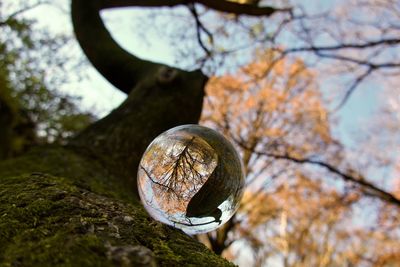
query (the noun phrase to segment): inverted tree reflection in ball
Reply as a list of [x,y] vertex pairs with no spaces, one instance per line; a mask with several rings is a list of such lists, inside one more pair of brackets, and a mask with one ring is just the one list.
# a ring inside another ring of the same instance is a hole
[[214,230],[231,218],[238,206],[243,191],[244,177],[240,160],[232,145],[222,135],[206,127],[195,125],[185,125],[173,128],[157,137],[149,146],[145,152],[140,163],[138,174],[138,185],[140,196],[145,207],[152,217],[160,221],[181,229],[190,234],[202,233]]

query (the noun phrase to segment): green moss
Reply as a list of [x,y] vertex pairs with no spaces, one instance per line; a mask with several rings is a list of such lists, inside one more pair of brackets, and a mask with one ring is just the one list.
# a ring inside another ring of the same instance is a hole
[[59,146],[48,146],[44,147],[39,147],[35,148],[21,157],[0,162],[0,177],[34,173],[46,173],[56,176],[67,177],[74,185],[88,190],[119,199],[133,202],[137,202],[135,195],[134,188],[124,185],[125,177],[121,177],[122,175],[110,165],[106,167],[104,163],[101,164],[89,155],[82,153],[76,153],[75,151]]
[[[97,193],[81,187],[72,179],[40,173],[22,174],[14,176],[4,175],[4,170],[0,180],[0,265],[5,266],[107,266],[150,265],[149,260],[161,266],[222,266],[230,264],[209,251],[201,244],[177,230],[161,224],[150,219],[140,205]],[[8,173],[15,172],[8,169]]]
[[174,253],[165,241],[161,240],[159,242],[155,242],[153,245],[153,248],[156,254],[165,261],[166,265],[173,266],[179,265],[180,262],[182,262],[182,257],[178,256],[180,255],[175,255]]

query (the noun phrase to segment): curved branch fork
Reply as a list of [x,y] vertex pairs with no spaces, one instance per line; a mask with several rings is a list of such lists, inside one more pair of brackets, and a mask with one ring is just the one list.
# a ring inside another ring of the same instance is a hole
[[219,11],[231,13],[239,15],[264,16],[269,16],[276,12],[290,12],[290,9],[278,9],[270,7],[259,7],[255,5],[243,4],[229,1],[217,0],[72,0],[72,19],[76,36],[83,50],[89,59],[98,71],[115,86],[124,92],[128,94],[141,78],[150,72],[154,72],[156,68],[162,66],[160,64],[148,61],[142,60],[126,51],[115,42],[106,28],[99,14],[102,9],[122,7],[169,7],[199,3],[209,8]]
[[267,16],[279,11],[289,11],[276,9],[269,7],[260,7],[227,1],[205,0],[190,1],[186,0],[72,0],[72,21],[77,39],[87,57],[97,70],[111,83],[129,96],[125,102],[106,117],[91,126],[71,141],[70,145],[82,147],[98,158],[106,158],[102,162],[117,164],[122,172],[126,173],[132,183],[136,186],[136,174],[141,156],[149,143],[159,134],[177,125],[197,123],[201,114],[205,83],[208,79],[200,70],[189,72],[153,62],[144,60],[126,51],[118,45],[107,30],[99,14],[102,9],[133,6],[144,7],[153,7],[186,5],[196,3],[202,4],[217,11],[228,12],[240,15]]
[[107,165],[111,164],[126,175],[120,175],[128,178],[133,188],[136,184],[136,174],[141,155],[152,140],[159,134],[177,125],[197,123],[200,117],[204,93],[204,86],[208,79],[200,70],[189,72],[153,62],[143,60],[129,53],[120,47],[113,39],[105,27],[99,14],[100,10],[107,7],[106,3],[114,1],[82,0],[72,0],[72,19],[76,36],[84,52],[97,70],[116,87],[129,95],[124,102],[107,116],[92,125],[70,141],[69,146],[81,148]]

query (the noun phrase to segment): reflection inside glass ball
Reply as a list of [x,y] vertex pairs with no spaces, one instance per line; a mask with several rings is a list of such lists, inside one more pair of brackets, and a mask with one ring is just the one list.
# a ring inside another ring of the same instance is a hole
[[140,196],[145,208],[154,219],[181,229],[189,234],[198,234],[215,230],[231,218],[237,209],[243,192],[244,184],[244,177],[242,165],[239,156],[229,141],[220,134],[209,128],[197,125],[183,125],[171,129],[158,136],[147,148],[140,162],[138,173],[138,188]]

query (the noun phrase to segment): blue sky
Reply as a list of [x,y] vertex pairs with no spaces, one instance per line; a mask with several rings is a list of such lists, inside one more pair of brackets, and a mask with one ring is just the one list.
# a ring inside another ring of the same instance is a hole
[[[135,16],[140,15],[140,11],[133,9],[118,9],[120,10],[107,11],[103,15],[107,22],[107,26],[111,31],[115,39],[119,42],[121,46],[130,51],[143,58],[174,65],[174,58],[172,48],[168,46],[168,43],[160,41],[158,36],[154,34],[149,35],[149,42],[140,42],[132,29],[135,24]],[[352,139],[349,137],[359,129],[359,124],[375,111],[378,103],[377,99],[377,91],[381,91],[378,84],[369,84],[360,87],[349,100],[345,106],[338,112],[340,119],[340,135],[345,139]],[[89,72],[90,81],[85,81],[83,88],[75,91],[71,85],[69,89],[74,94],[82,95],[85,105],[90,106],[95,105],[101,110],[107,111],[118,105],[126,96],[114,88],[92,68]],[[68,15],[60,10],[49,6],[45,6],[34,9],[27,14],[37,19],[39,24],[49,28],[55,32],[72,32],[70,20]],[[328,8],[336,1],[321,1],[309,6],[310,11]],[[322,90],[327,85],[321,84]],[[350,144],[351,140],[343,140]]]
[[[115,39],[127,50],[136,54],[143,58],[164,63],[173,65],[174,61],[173,48],[169,46],[168,41],[160,40],[160,36],[151,31],[148,32],[148,42],[139,41],[132,28],[137,25],[137,18],[142,15],[141,10],[128,8],[129,9],[119,9],[105,12],[102,14],[107,22],[106,24]],[[368,82],[362,84],[349,99],[347,103],[337,112],[333,116],[338,123],[338,127],[334,127],[334,134],[346,145],[350,148],[358,147],[358,138],[363,135],[364,125],[378,111],[379,105],[379,92],[383,91],[379,83]],[[103,116],[122,102],[126,96],[111,85],[100,75],[93,68],[89,68],[88,73],[88,78],[76,84],[67,84],[63,90],[81,96],[84,108],[91,109],[99,113]],[[66,3],[66,1],[60,0],[61,5],[65,8],[65,11],[49,6],[38,7],[33,10],[28,12],[27,15],[38,20],[39,24],[50,29],[55,32],[68,32],[72,34],[72,29]],[[337,1],[317,1],[307,6],[308,12],[315,12],[328,9],[334,5]],[[329,92],[331,85],[328,81],[320,84],[322,91]]]

